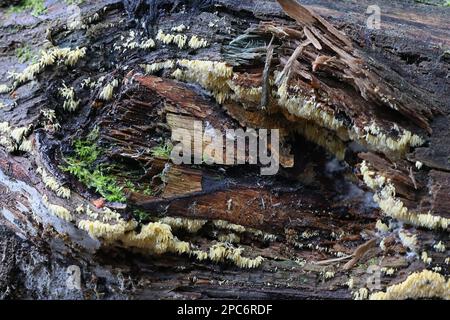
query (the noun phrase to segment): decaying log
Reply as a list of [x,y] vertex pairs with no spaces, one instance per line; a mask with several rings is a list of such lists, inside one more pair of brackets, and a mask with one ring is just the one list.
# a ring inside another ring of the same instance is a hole
[[[31,17],[27,12],[12,14],[0,10],[2,34],[0,41],[0,107],[0,242],[4,258],[0,264],[0,297],[112,299],[117,298],[269,298],[367,299],[372,298],[449,298],[448,220],[450,216],[449,135],[449,35],[448,9],[399,1],[400,11],[389,1],[381,1],[384,25],[379,31],[365,28],[367,1],[257,1],[158,1],[149,6],[140,1],[104,0],[80,4],[81,14],[74,21],[63,2],[53,4],[43,16]],[[202,161],[194,165],[172,163],[168,156],[174,131],[181,128],[194,133],[194,120],[217,130],[280,129],[280,170],[275,176],[261,176],[259,164],[249,165],[250,155],[230,157],[234,165],[209,164],[202,154],[192,154]],[[35,60],[20,65],[13,52],[27,42],[34,52],[43,51]],[[71,271],[80,270],[81,287],[66,287]],[[84,158],[94,157],[89,164],[78,158],[77,144],[85,148]],[[109,200],[106,192],[119,192],[123,199]],[[423,281],[425,289],[411,288],[410,281]],[[374,269],[381,283],[371,286]]]

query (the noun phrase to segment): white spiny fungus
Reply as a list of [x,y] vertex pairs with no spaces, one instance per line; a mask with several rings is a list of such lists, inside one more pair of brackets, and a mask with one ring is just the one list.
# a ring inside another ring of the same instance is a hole
[[105,101],[108,101],[112,99],[114,90],[118,85],[119,84],[117,79],[114,79],[114,80],[107,84],[102,90],[99,96],[99,98]]
[[418,170],[419,170],[423,167],[423,163],[419,161],[416,161],[415,165]]
[[43,109],[42,108],[41,113],[44,119],[43,120],[43,125],[45,130],[51,132],[58,131],[61,127],[59,123],[57,122],[56,115],[55,111],[51,109]]
[[116,221],[120,221],[121,219],[121,215],[117,212],[112,210],[107,207],[104,207],[103,210],[102,221],[105,222],[109,222],[114,220]]
[[119,44],[115,43],[114,45],[114,49],[117,50],[121,50],[122,48],[126,49],[122,52],[124,52],[128,49],[134,49],[138,48],[143,49],[151,49],[155,47],[155,43],[153,39],[149,38],[143,38],[139,43],[136,37],[136,32],[132,29],[129,33],[127,38],[125,39],[124,36],[121,36],[121,40],[125,40],[122,44]]
[[207,40],[200,38],[195,35],[193,35],[190,40],[188,44],[190,48],[195,49],[204,48],[208,46],[208,44]]
[[208,259],[208,257],[209,257],[207,252],[199,250],[194,250],[192,251],[191,251],[190,255],[195,257],[198,261],[203,261]]
[[89,205],[86,205],[86,209],[85,211],[87,216],[92,219],[96,220],[98,219],[99,213],[90,209]]
[[346,148],[344,142],[337,137],[333,132],[323,128],[317,125],[310,121],[302,121],[298,122],[294,129],[296,131],[308,140],[322,147],[329,152],[334,155],[338,160],[342,160],[345,158]]
[[180,25],[175,27],[173,27],[172,26],[171,31],[176,32],[182,32],[186,30],[188,28],[183,24]]
[[133,219],[127,222],[123,220],[115,224],[109,224],[101,222],[97,220],[93,221],[87,220],[81,220],[78,224],[79,228],[88,232],[91,237],[96,238],[101,238],[108,242],[112,242],[120,239],[127,232],[135,229],[138,224]]
[[235,249],[225,244],[220,243],[215,245],[210,248],[209,254],[199,250],[192,250],[190,244],[186,242],[178,240],[172,233],[171,227],[167,224],[156,222],[142,226],[139,234],[135,230],[139,223],[133,220],[126,222],[120,218],[115,224],[111,224],[98,221],[83,220],[78,223],[79,228],[86,231],[94,238],[100,238],[107,242],[111,242],[120,241],[124,246],[142,249],[154,254],[162,254],[167,252],[178,253],[178,254],[187,253],[201,261],[209,258],[214,262],[221,262],[227,260],[231,261],[241,268],[254,268],[259,266],[263,260],[262,256],[253,259],[242,257],[242,248]]
[[83,205],[79,205],[76,209],[75,212],[76,210],[77,214],[81,214],[84,213],[84,209]]
[[375,226],[378,231],[382,233],[387,233],[389,231],[389,227],[380,220],[377,220],[376,225],[377,226]]
[[214,219],[213,224],[216,228],[221,229],[233,231],[238,233],[242,233],[246,231],[245,227],[240,225],[233,224],[223,220],[215,220]]
[[22,144],[26,136],[29,132],[31,127],[22,127],[14,128],[10,127],[8,122],[2,122],[0,125],[0,145],[4,147],[9,152],[13,152],[20,149],[26,152],[32,145],[29,143]]
[[260,103],[261,99],[262,91],[262,87],[251,87],[249,88],[235,84],[235,82],[231,80],[230,79],[227,83],[230,88],[233,92],[231,96],[232,99],[238,102],[243,102],[241,101],[256,103]]
[[327,280],[331,279],[335,277],[335,273],[332,271],[327,271],[323,273],[323,277],[326,281]]
[[262,241],[267,242],[273,242],[277,240],[277,236],[272,234],[267,233],[260,230],[255,229],[251,228],[247,228],[246,231],[251,234],[262,239]]
[[353,289],[354,284],[354,280],[353,277],[350,277],[348,281],[345,283],[348,287],[349,289]]
[[450,299],[450,280],[446,280],[443,275],[427,270],[423,270],[422,272],[411,274],[404,282],[388,287],[386,292],[378,292],[371,295],[369,300],[395,300],[418,299],[427,299],[438,298],[448,300]]
[[421,259],[424,263],[428,265],[432,263],[432,258],[428,256],[427,252],[423,251],[421,255]]
[[191,233],[197,233],[207,222],[207,220],[194,219],[180,218],[166,217],[159,220],[160,223],[169,225],[173,229],[183,229]]
[[402,152],[406,151],[411,146],[421,146],[425,141],[420,137],[411,133],[407,130],[398,128],[399,133],[399,138],[395,140],[382,132],[382,129],[374,122],[364,127],[364,133],[362,133],[355,127],[347,128],[343,121],[337,120],[332,112],[328,112],[323,109],[322,103],[317,102],[314,97],[310,97],[310,95],[302,93],[298,87],[289,87],[287,83],[286,77],[276,92],[278,99],[278,103],[290,113],[296,116],[313,122],[325,128],[335,131],[339,137],[348,138],[359,141],[362,140],[377,150],[388,150]]
[[385,243],[385,239],[384,237],[381,241],[379,246],[382,251],[386,251],[387,247],[386,249]]
[[226,63],[220,62],[201,60],[188,60],[184,59],[177,62],[178,65],[183,68],[183,75],[179,74],[178,80],[186,82],[197,83],[206,89],[210,91],[219,103],[223,103],[230,95],[231,91],[227,82],[233,78],[233,71],[232,67],[227,66]]
[[369,169],[365,160],[360,167],[360,171],[363,176],[363,179],[367,186],[368,186],[375,191],[374,200],[380,207],[383,212],[387,215],[398,220],[407,222],[413,225],[433,229],[442,228],[440,229],[445,229],[449,226],[450,219],[443,217],[435,216],[430,213],[422,214],[411,212],[408,209],[400,199],[396,198],[395,188],[389,180],[382,176],[377,174]]
[[218,236],[218,240],[221,242],[225,242],[233,244],[236,244],[240,242],[240,237],[237,235],[233,233],[228,233],[230,234],[221,234]]
[[66,65],[73,66],[77,63],[79,59],[84,57],[86,53],[86,48],[77,48],[73,50],[67,50],[66,57],[64,62]]
[[155,40],[157,40],[167,45],[172,44],[176,44],[180,49],[184,48],[187,42],[187,37],[188,36],[179,34],[175,35],[171,34],[166,34],[161,30],[159,30]]
[[170,69],[174,67],[175,65],[175,61],[171,60],[166,60],[168,61],[154,63],[149,65],[141,65],[147,74],[153,74],[161,70],[166,69]]
[[45,205],[48,209],[50,213],[59,218],[68,221],[73,221],[73,217],[70,212],[70,211],[63,207],[58,205],[52,204],[49,202],[48,198],[45,194],[43,197],[43,201]]
[[303,233],[299,236],[304,239],[308,239],[319,236],[319,232],[317,231],[312,231],[312,232],[308,230],[307,230],[303,232],[301,232]]
[[441,252],[441,253],[446,251],[446,248],[443,242],[441,240],[440,242],[434,245],[433,244],[433,248],[437,251],[435,252]]
[[84,79],[81,84],[81,88],[88,88],[92,89],[95,88],[96,84],[96,82],[89,77],[85,79]]
[[13,140],[18,144],[20,144],[23,138],[29,131],[29,127],[19,127],[12,130],[10,135]]
[[75,100],[75,92],[74,88],[70,87],[68,87],[64,84],[63,83],[63,87],[59,89],[59,92],[61,96],[65,99],[63,105],[63,109],[67,111],[71,112],[75,111],[78,107],[80,102],[79,100]]
[[172,78],[179,79],[181,79],[183,76],[183,71],[180,69],[178,68],[171,74]]
[[353,292],[353,299],[356,300],[366,300],[369,296],[369,292],[367,288],[361,288],[357,291]]
[[405,129],[401,129],[397,125],[395,129],[399,132],[398,138],[394,140],[394,139],[383,133],[381,128],[377,126],[375,122],[372,122],[370,125],[363,127],[366,132],[365,140],[371,145],[375,147],[380,150],[389,150],[403,152],[407,151],[409,147],[415,147],[423,145],[425,142],[425,140],[417,135],[416,135]]
[[151,49],[155,47],[155,43],[153,39],[148,39],[140,43],[139,47],[142,49]]
[[436,266],[432,268],[433,271],[438,273],[442,272],[442,267],[438,266]]
[[60,185],[58,181],[52,176],[43,168],[42,167],[38,167],[36,171],[37,173],[41,175],[42,179],[43,182],[47,189],[48,189],[56,193],[59,197],[67,199],[69,199],[71,195],[70,189],[64,187]]
[[18,150],[24,152],[32,152],[33,147],[32,142],[31,140],[23,139],[21,144],[19,145]]
[[408,248],[413,252],[415,252],[417,249],[417,235],[413,234],[411,234],[403,230],[402,230],[398,233],[401,243],[402,243],[404,247]]
[[19,85],[25,82],[30,81],[35,79],[37,74],[41,73],[47,66],[53,65],[58,62],[59,63],[65,63],[66,65],[73,66],[77,63],[79,59],[84,57],[86,53],[86,48],[74,48],[76,49],[54,47],[46,51],[42,51],[39,61],[28,66],[20,73],[11,73],[11,74],[15,81],[15,85]]
[[9,86],[5,84],[1,84],[0,87],[0,94],[10,93],[9,92],[11,91],[11,87],[9,87]]
[[243,248],[234,248],[229,245],[225,243],[219,243],[214,245],[210,249],[209,254],[209,258],[214,262],[222,262],[226,260],[232,261],[236,265],[241,268],[255,268],[259,266],[263,262],[263,258],[259,256],[253,259],[242,257]]
[[391,276],[394,275],[394,274],[396,270],[393,268],[388,268],[384,267],[380,269],[381,273],[387,276]]

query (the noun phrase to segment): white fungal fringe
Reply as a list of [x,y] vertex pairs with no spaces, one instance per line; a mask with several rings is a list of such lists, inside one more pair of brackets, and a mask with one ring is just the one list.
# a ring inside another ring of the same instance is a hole
[[117,79],[114,79],[114,80],[107,84],[102,90],[99,96],[100,99],[106,101],[108,101],[112,99],[114,90],[117,86],[118,88],[119,83]]
[[47,196],[45,194],[43,197],[43,201],[45,205],[48,209],[50,213],[59,218],[70,222],[74,220],[72,215],[69,210],[61,206],[53,204],[50,203]]
[[64,198],[66,199],[70,199],[71,195],[71,193],[70,189],[64,187],[50,174],[43,168],[42,167],[38,167],[36,171],[37,173],[41,175],[44,185],[50,190],[56,193],[58,197]]
[[63,109],[67,111],[71,112],[75,111],[78,107],[80,102],[79,100],[75,100],[75,92],[74,88],[70,87],[68,87],[64,84],[63,83],[63,87],[58,90],[60,94],[65,100],[63,105]]

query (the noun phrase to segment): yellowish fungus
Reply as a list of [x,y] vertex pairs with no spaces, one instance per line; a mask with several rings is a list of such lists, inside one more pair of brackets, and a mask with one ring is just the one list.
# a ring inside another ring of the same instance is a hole
[[388,179],[370,170],[365,160],[360,167],[360,171],[363,176],[363,179],[367,186],[377,192],[374,196],[374,200],[385,214],[401,221],[404,221],[416,226],[425,227],[431,229],[436,229],[438,228],[447,229],[450,220],[444,217],[435,216],[430,213],[422,214],[410,212],[403,202],[396,197],[395,187],[393,185]]
[[74,220],[72,215],[69,210],[61,206],[50,203],[47,196],[45,194],[43,197],[43,201],[45,205],[48,209],[50,213],[59,218],[70,222]]
[[60,185],[56,179],[47,172],[44,168],[40,167],[38,167],[36,171],[37,173],[41,175],[44,185],[50,190],[51,190],[56,193],[59,197],[67,199],[69,199],[71,195],[71,191],[67,188],[64,187]]
[[387,288],[386,292],[379,292],[375,293],[370,296],[370,300],[395,300],[418,299],[424,298],[427,299],[438,298],[448,300],[450,299],[450,280],[446,280],[444,276],[440,274],[428,270],[424,270],[419,273],[414,273],[408,277],[405,281]]
[[159,220],[160,223],[169,225],[173,229],[183,229],[191,233],[197,233],[207,222],[207,220],[194,219],[180,218],[166,217],[164,218]]

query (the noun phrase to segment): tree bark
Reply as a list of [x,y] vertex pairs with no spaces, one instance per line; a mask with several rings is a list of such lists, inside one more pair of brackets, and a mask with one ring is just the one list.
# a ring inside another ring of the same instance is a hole
[[[0,10],[2,34],[0,41],[0,81],[10,87],[0,97],[0,173],[1,233],[0,293],[2,298],[146,299],[310,299],[341,299],[362,298],[405,280],[410,274],[428,269],[448,279],[449,162],[449,112],[450,28],[447,8],[397,1],[381,1],[382,23],[380,30],[366,29],[368,1],[302,1],[304,7],[293,1],[159,1],[157,6],[123,5],[122,1],[105,0],[82,4],[68,11],[65,3],[54,2],[43,15],[32,17],[27,12],[12,14]],[[176,165],[154,149],[165,147],[175,129],[191,129],[194,120],[222,130],[255,128],[280,129],[280,172],[274,176],[261,176],[259,165]],[[90,169],[103,165],[127,199],[123,201],[107,201],[98,186],[87,185],[72,171],[67,173],[68,159],[75,157],[76,140],[85,140],[98,129],[94,150],[99,153]],[[176,218],[181,226],[172,221],[172,235],[188,243],[192,252],[155,254],[154,249],[126,240],[127,234],[137,233],[154,222],[168,223],[168,218]],[[18,62],[17,48],[26,48],[35,53],[62,48],[86,48],[86,52],[73,64],[54,54],[54,60],[24,81],[19,80],[25,66],[36,62]],[[251,259],[261,256],[265,260],[254,269],[239,268],[230,258],[216,263],[211,257],[212,246],[225,242],[227,248],[243,248],[242,255]],[[136,221],[136,227],[113,239],[82,227],[85,220],[113,226],[122,222]],[[80,287],[68,287],[74,268],[82,273]],[[374,266],[381,277],[379,286],[370,286]],[[193,253],[194,249],[211,255],[200,262]],[[408,214],[399,215],[390,201],[408,210]],[[197,46],[188,42],[194,38],[207,41]],[[121,215],[116,221],[107,216],[112,211]],[[62,88],[73,89],[73,96],[63,94]],[[104,93],[108,84],[112,92],[111,100]],[[69,103],[77,105],[73,112],[66,110]],[[60,194],[70,188],[70,198]],[[8,70],[20,73],[11,79]]]

